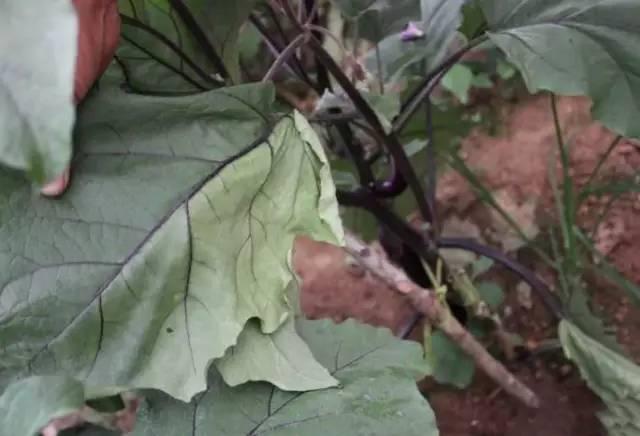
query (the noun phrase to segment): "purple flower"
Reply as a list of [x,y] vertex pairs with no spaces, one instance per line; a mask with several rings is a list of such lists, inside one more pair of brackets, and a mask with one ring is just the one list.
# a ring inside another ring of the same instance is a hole
[[423,38],[426,34],[413,22],[409,22],[404,31],[401,32],[401,40],[405,42],[410,41],[414,41]]

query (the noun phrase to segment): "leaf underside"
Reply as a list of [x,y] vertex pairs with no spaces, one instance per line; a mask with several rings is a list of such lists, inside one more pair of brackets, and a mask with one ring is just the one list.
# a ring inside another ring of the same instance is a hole
[[521,72],[531,92],[546,90],[563,95],[587,95],[593,100],[593,114],[612,130],[626,136],[640,137],[640,125],[637,121],[640,116],[640,54],[637,49],[640,44],[640,3],[636,0],[517,0],[480,0],[491,31],[489,35],[495,44],[506,53],[509,59]]
[[563,320],[559,328],[559,336],[567,356],[576,363],[583,377],[591,389],[603,400],[608,409],[600,414],[600,418],[608,432],[609,436],[632,436],[640,433],[640,367],[616,352],[611,350],[592,339],[569,321]]

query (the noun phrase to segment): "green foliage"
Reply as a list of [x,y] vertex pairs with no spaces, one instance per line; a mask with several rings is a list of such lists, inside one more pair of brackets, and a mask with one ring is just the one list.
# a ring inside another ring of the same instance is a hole
[[636,122],[640,115],[640,55],[637,50],[640,40],[640,29],[637,18],[640,13],[640,4],[635,0],[566,0],[562,1],[544,0],[479,0],[488,22],[491,40],[505,52],[509,60],[520,70],[530,91],[547,90],[563,95],[587,95],[593,99],[595,117],[616,132],[628,136],[640,137],[640,125]]
[[[424,36],[414,41],[402,41],[401,32],[391,34],[380,41],[378,46],[382,67],[382,76],[385,82],[393,82],[400,78],[406,69],[410,66],[424,61],[424,70],[428,71],[438,64],[445,56],[449,46],[456,34],[456,30],[461,22],[461,10],[464,0],[421,0],[420,5],[420,16],[416,25],[424,32]],[[369,71],[377,71],[376,51],[372,49],[366,57],[365,64]]]
[[475,371],[475,366],[473,360],[465,353],[460,348],[460,347],[440,331],[435,331],[429,338],[430,343],[429,348],[431,352],[426,354],[428,359],[433,365],[433,376],[436,381],[443,384],[447,384],[462,389],[468,387],[472,382]]
[[[196,74],[195,69],[183,60],[168,45],[149,32],[124,21],[123,32],[125,40],[119,51],[119,57],[127,67],[131,83],[137,88],[148,90],[166,90],[168,87],[177,91],[194,91],[199,89],[159,63],[158,59],[190,77],[203,88],[210,88],[216,83]],[[201,28],[205,30],[205,36],[220,56],[234,83],[240,83],[239,59],[240,55],[240,43],[238,37],[241,28],[256,3],[256,0],[241,0],[212,2],[204,0],[187,0],[183,2],[189,9]],[[172,8],[169,0],[134,0],[119,2],[122,11],[125,15],[145,24],[159,33],[173,43],[211,78],[221,73],[216,67],[188,26]]]
[[364,326],[351,321],[336,325],[329,321],[307,321],[300,319],[296,323],[299,334],[309,345],[315,356],[341,382],[339,387],[309,392],[294,393],[281,391],[265,383],[251,383],[231,389],[213,369],[209,373],[207,390],[188,404],[175,400],[158,392],[148,392],[133,436],[143,436],[159,434],[166,436],[180,436],[191,434],[199,436],[222,435],[253,435],[266,434],[282,436],[335,434],[340,435],[362,434],[381,435],[395,434],[429,436],[438,434],[434,416],[427,403],[416,388],[415,380],[428,373],[419,344],[395,339],[388,330]]
[[463,104],[467,104],[469,100],[469,92],[473,85],[474,77],[472,70],[463,64],[458,64],[453,66],[442,79],[441,84],[445,89],[449,91]]
[[600,417],[610,436],[631,436],[640,433],[640,367],[619,354],[605,347],[592,339],[576,326],[565,320],[560,323],[559,330],[559,336],[567,357],[574,361],[580,370],[582,376],[593,391],[600,397],[607,407],[606,411],[601,413]]
[[[40,184],[50,181],[61,174],[68,165],[71,154],[71,132],[74,120],[73,91],[76,53],[77,49],[77,22],[71,3],[66,0],[53,0],[41,3],[1,0],[0,5],[0,113],[0,163],[27,172],[30,178]],[[44,38],[32,29],[57,29]]]
[[358,37],[377,43],[389,35],[401,31],[409,21],[420,20],[420,0],[395,0],[391,2],[387,0],[331,0],[340,10],[346,19],[355,28],[352,33],[357,33]]
[[236,389],[229,389],[214,372],[210,373],[207,391],[188,405],[180,403],[161,395],[150,396],[148,406],[142,409],[139,425],[133,436],[161,433],[168,436],[181,436],[192,431],[195,416],[196,434],[206,435],[217,434],[260,434],[289,435],[352,434],[363,433],[383,435],[397,433],[411,435],[437,434],[434,418],[426,402],[417,391],[414,381],[426,372],[419,345],[395,340],[388,331],[361,326],[351,321],[339,326],[334,325],[329,321],[306,321],[298,324],[300,334],[310,346],[318,359],[341,383],[339,388],[297,394],[281,392],[266,384],[249,384]]
[[[268,117],[274,90],[269,85],[253,85],[179,98],[150,98],[126,94],[114,88],[103,86],[98,94],[85,103],[78,126],[78,160],[73,187],[59,202],[33,198],[27,185],[13,173],[0,172],[0,234],[7,247],[1,254],[0,336],[3,386],[12,378],[38,374],[68,374],[85,377],[88,387],[157,388],[185,401],[204,388],[206,367],[236,343],[249,318],[261,321],[257,335],[275,333],[291,313],[284,292],[294,279],[288,262],[294,236],[303,232],[322,240],[339,242],[341,237],[333,186],[325,157],[308,124],[297,113],[274,123]],[[282,375],[263,366],[261,373],[247,377],[270,380]],[[317,366],[316,388],[332,383]],[[305,366],[310,357],[297,352],[290,363]],[[262,359],[282,359],[275,348],[266,348]],[[299,388],[311,388],[309,381]]]

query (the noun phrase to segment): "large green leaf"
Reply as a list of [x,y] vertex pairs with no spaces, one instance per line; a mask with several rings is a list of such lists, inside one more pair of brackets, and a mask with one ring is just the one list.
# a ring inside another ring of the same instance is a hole
[[377,435],[429,436],[438,434],[434,416],[427,403],[417,390],[415,380],[428,373],[419,344],[397,340],[388,330],[359,325],[351,320],[339,326],[327,321],[299,321],[298,330],[321,363],[326,366],[341,383],[341,387],[302,393],[283,392],[265,383],[251,383],[235,388],[228,387],[214,370],[210,372],[207,391],[188,405],[157,393],[150,393],[141,410],[134,436],[147,436],[160,434],[164,436],[257,435],[354,435],[358,434]]
[[[133,25],[125,19],[123,28],[124,42],[119,51],[120,58],[129,70],[129,80],[138,88],[151,91],[166,90],[191,90],[198,89],[166,67],[155,61],[152,56],[157,58],[186,75],[205,88],[212,88],[212,82],[201,76],[156,35]],[[211,45],[222,60],[234,83],[239,83],[239,43],[238,39],[241,27],[247,19],[257,0],[216,1],[198,0],[183,0],[184,4],[192,14]],[[120,2],[120,8],[125,15],[152,28],[173,43],[207,75],[213,77],[220,73],[195,36],[193,29],[186,24],[171,6],[169,0],[132,0]]]
[[67,0],[54,0],[43,2],[27,2],[8,0],[0,0],[0,96],[0,164],[27,171],[30,177],[40,184],[49,181],[62,173],[68,164],[71,154],[71,134],[74,118],[73,94],[75,65],[77,46],[77,21],[71,2]]
[[329,167],[313,130],[299,114],[288,115],[275,124],[268,116],[275,93],[269,85],[253,85],[176,98],[132,96],[106,85],[82,107],[77,134],[78,147],[71,190],[57,202],[35,197],[26,183],[11,171],[0,172],[0,360],[0,390],[12,380],[35,374],[69,374],[87,384],[90,396],[131,388],[157,388],[185,401],[205,388],[206,369],[211,361],[222,356],[235,341],[249,319],[258,319],[263,333],[273,333],[286,321],[290,311],[284,291],[292,285],[290,254],[295,234],[306,233],[317,239],[339,242],[342,236]]
[[[401,32],[390,35],[380,41],[378,49],[382,66],[382,75],[385,81],[393,81],[399,78],[408,67],[421,61],[425,61],[425,67],[427,71],[437,65],[444,57],[462,21],[461,10],[465,0],[421,0],[420,4],[421,12],[421,21],[416,24],[424,33],[423,37],[414,41],[403,41]],[[375,50],[371,50],[367,55],[365,60],[367,69],[371,71],[377,71],[378,62]]]
[[528,86],[531,91],[547,90],[564,95],[586,95],[592,98],[594,115],[611,129],[623,135],[640,137],[640,125],[637,121],[640,117],[640,53],[637,48],[640,44],[640,2],[633,0],[480,0],[491,30],[490,37],[506,54],[510,61],[519,68]]
[[559,327],[559,336],[567,356],[576,363],[580,370],[582,376],[590,387],[603,401],[608,409],[600,415],[601,420],[607,429],[610,436],[634,436],[640,433],[640,367],[619,354],[605,347],[592,339],[569,321],[563,320]]
[[13,384],[0,396],[0,430],[2,435],[21,436],[31,436],[35,434],[54,418],[61,417],[76,411],[82,407],[85,401],[84,390],[82,384],[71,378],[64,376],[53,376],[49,377],[32,377]]

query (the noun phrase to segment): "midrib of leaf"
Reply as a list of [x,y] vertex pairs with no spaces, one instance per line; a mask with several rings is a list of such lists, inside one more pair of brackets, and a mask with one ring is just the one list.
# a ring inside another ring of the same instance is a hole
[[[91,308],[93,307],[96,302],[100,303],[102,296],[105,291],[118,277],[122,273],[123,269],[142,249],[163,226],[181,207],[189,202],[205,185],[222,171],[236,160],[248,154],[267,141],[274,125],[270,125],[262,135],[255,141],[238,153],[224,160],[222,164],[217,167],[210,173],[205,176],[199,181],[160,219],[151,228],[145,236],[132,250],[125,258],[122,262],[118,262],[113,264],[116,268],[114,272],[96,292],[95,297],[87,302],[85,308],[73,316],[65,326],[39,350],[31,357],[26,365],[31,366],[36,358],[40,356],[48,347],[50,343],[55,342],[71,325]],[[81,261],[73,263],[64,263],[60,266],[75,265],[91,265],[96,263],[89,261]],[[90,374],[96,361],[95,358],[92,367],[87,376],[87,378]],[[190,232],[188,238],[190,246],[192,241]],[[138,152],[130,152],[130,156],[135,156]],[[103,320],[101,316],[100,330],[103,326]],[[96,353],[96,360],[100,350],[99,346]],[[102,341],[102,333],[99,338],[99,345]],[[189,267],[193,259],[189,259]],[[34,273],[33,270],[26,275]],[[186,327],[188,332],[188,324]]]

